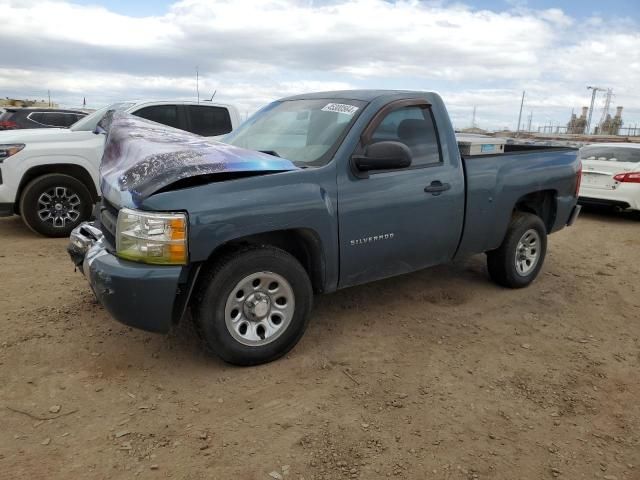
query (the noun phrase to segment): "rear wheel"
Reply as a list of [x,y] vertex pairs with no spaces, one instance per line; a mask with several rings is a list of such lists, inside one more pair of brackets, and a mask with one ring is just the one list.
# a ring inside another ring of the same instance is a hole
[[313,294],[309,278],[301,264],[287,252],[273,247],[258,247],[242,250],[220,259],[203,279],[195,308],[195,317],[200,332],[210,350],[227,362],[239,365],[254,365],[272,361],[287,353],[299,340],[306,329],[312,304]]
[[83,183],[71,176],[62,174],[46,174],[31,181],[23,190],[20,201],[20,213],[25,224],[31,229],[36,232],[49,237],[67,237],[78,224],[90,218],[93,201],[90,192]]
[[503,286],[511,288],[521,288],[530,284],[537,276],[542,267],[546,254],[547,242],[546,227],[540,218],[533,214],[522,212],[516,212],[513,217],[501,246],[497,249],[487,253],[487,262],[489,274],[493,281]]

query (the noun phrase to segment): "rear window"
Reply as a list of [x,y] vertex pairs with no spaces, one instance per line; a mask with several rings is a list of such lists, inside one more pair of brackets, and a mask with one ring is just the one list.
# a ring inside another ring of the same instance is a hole
[[591,159],[622,162],[631,162],[640,163],[640,148],[616,147],[606,147],[590,146],[588,147],[583,147],[580,151],[580,158],[584,160]]
[[11,119],[11,118],[15,112],[16,111],[9,110],[4,111],[0,112],[0,121],[5,120],[5,121]]
[[227,109],[222,107],[187,105],[186,109],[189,122],[189,131],[202,136],[216,136],[228,133],[232,130],[230,117]]

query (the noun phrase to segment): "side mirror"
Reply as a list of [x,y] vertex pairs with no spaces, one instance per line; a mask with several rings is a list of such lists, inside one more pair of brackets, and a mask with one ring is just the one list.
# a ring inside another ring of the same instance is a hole
[[352,158],[352,165],[356,171],[356,175],[361,178],[368,178],[368,172],[376,170],[389,170],[405,168],[411,166],[411,152],[409,148],[402,143],[394,141],[382,141],[367,146],[364,155],[354,155]]

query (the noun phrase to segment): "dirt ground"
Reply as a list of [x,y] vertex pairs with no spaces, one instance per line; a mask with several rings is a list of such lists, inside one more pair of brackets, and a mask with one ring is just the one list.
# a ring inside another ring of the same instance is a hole
[[168,337],[136,331],[114,322],[94,300],[81,273],[75,273],[64,251],[66,241],[36,237],[16,217],[0,221],[0,478],[59,479],[380,479],[526,479],[563,478],[640,479],[640,220],[634,217],[592,211],[583,214],[576,225],[550,237],[549,252],[542,274],[530,288],[516,291],[499,288],[488,281],[483,256],[317,298],[314,317],[304,339],[284,360],[254,368],[233,368],[204,353],[191,329],[182,327]]

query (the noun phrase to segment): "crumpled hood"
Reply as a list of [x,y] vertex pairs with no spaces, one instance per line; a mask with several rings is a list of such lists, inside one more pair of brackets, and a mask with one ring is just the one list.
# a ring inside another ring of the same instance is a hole
[[111,203],[118,206],[139,207],[143,200],[171,184],[190,177],[238,172],[257,172],[272,173],[299,169],[288,160],[206,139],[190,133],[153,122],[122,112],[108,113],[98,126],[108,132],[100,169],[102,195]]

